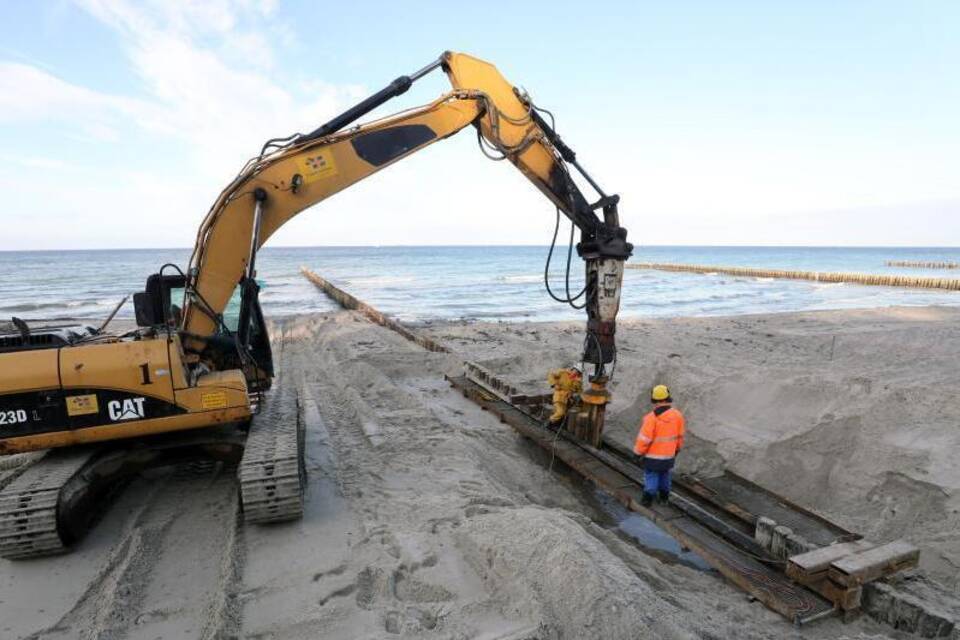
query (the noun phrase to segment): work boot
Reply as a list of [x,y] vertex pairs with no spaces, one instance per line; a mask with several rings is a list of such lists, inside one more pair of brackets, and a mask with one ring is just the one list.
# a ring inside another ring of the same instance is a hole
[[660,504],[667,504],[669,499],[670,492],[668,491],[660,491],[658,495]]
[[644,492],[642,496],[641,503],[645,507],[651,507],[653,503],[654,498],[654,494],[650,493]]

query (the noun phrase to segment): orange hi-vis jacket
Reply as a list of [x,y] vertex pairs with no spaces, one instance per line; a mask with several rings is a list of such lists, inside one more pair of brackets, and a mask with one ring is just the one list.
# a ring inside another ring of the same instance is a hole
[[671,460],[682,449],[684,442],[685,420],[680,411],[670,406],[661,406],[647,414],[644,418],[634,445],[634,452],[638,455],[644,455],[647,459],[664,460]]

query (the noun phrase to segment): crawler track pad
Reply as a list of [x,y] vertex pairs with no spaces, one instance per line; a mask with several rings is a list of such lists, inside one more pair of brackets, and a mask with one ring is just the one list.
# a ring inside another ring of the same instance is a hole
[[29,467],[0,493],[0,557],[15,559],[56,554],[65,551],[67,546],[72,540],[59,525],[61,519],[59,513],[61,490],[71,482],[96,455],[96,448],[80,448],[50,452]]
[[300,519],[303,514],[305,471],[303,459],[304,429],[300,412],[298,394],[294,381],[287,375],[280,374],[266,396],[259,413],[253,419],[244,454],[238,470],[244,519],[251,523],[268,523]]
[[24,470],[22,474],[0,491],[0,556],[11,560],[61,553],[84,536],[92,523],[129,479],[146,469],[171,465],[195,459],[212,459],[234,464],[240,459],[244,440],[243,433],[233,424],[216,428],[204,429],[186,433],[166,434],[133,441],[119,441],[114,444],[51,450]]

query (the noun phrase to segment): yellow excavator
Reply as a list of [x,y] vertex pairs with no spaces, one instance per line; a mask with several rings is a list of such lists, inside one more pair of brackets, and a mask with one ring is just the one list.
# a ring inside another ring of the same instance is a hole
[[[461,53],[448,52],[413,75],[403,76],[315,130],[268,141],[218,197],[200,227],[187,271],[168,264],[147,279],[145,291],[133,295],[137,329],[118,336],[84,326],[33,328],[17,319],[16,330],[0,335],[0,455],[46,450],[42,458],[5,477],[0,495],[0,556],[18,558],[61,552],[82,535],[111,492],[141,470],[201,455],[237,463],[244,517],[251,522],[290,520],[303,514],[303,436],[292,383],[281,381],[270,390],[274,374],[270,341],[258,299],[256,252],[282,225],[302,211],[374,173],[473,124],[486,154],[510,161],[556,206],[581,231],[577,251],[587,265],[583,307],[588,315],[583,361],[594,366],[578,417],[595,436],[603,427],[608,369],[616,359],[615,330],[624,265],[632,250],[617,216],[618,196],[604,193],[557,134],[550,113],[536,106],[529,96],[506,81],[493,65]],[[454,89],[429,104],[362,125],[352,123],[408,89],[416,81],[439,67],[446,73]],[[591,204],[573,180],[572,168],[599,194]],[[576,306],[567,286],[566,296],[550,295]]]

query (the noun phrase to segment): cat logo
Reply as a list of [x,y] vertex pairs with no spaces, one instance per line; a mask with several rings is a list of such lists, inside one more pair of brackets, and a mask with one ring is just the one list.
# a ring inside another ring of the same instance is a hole
[[122,400],[113,400],[108,402],[107,406],[110,419],[114,421],[118,421],[140,419],[145,417],[144,406],[145,398],[139,397]]

